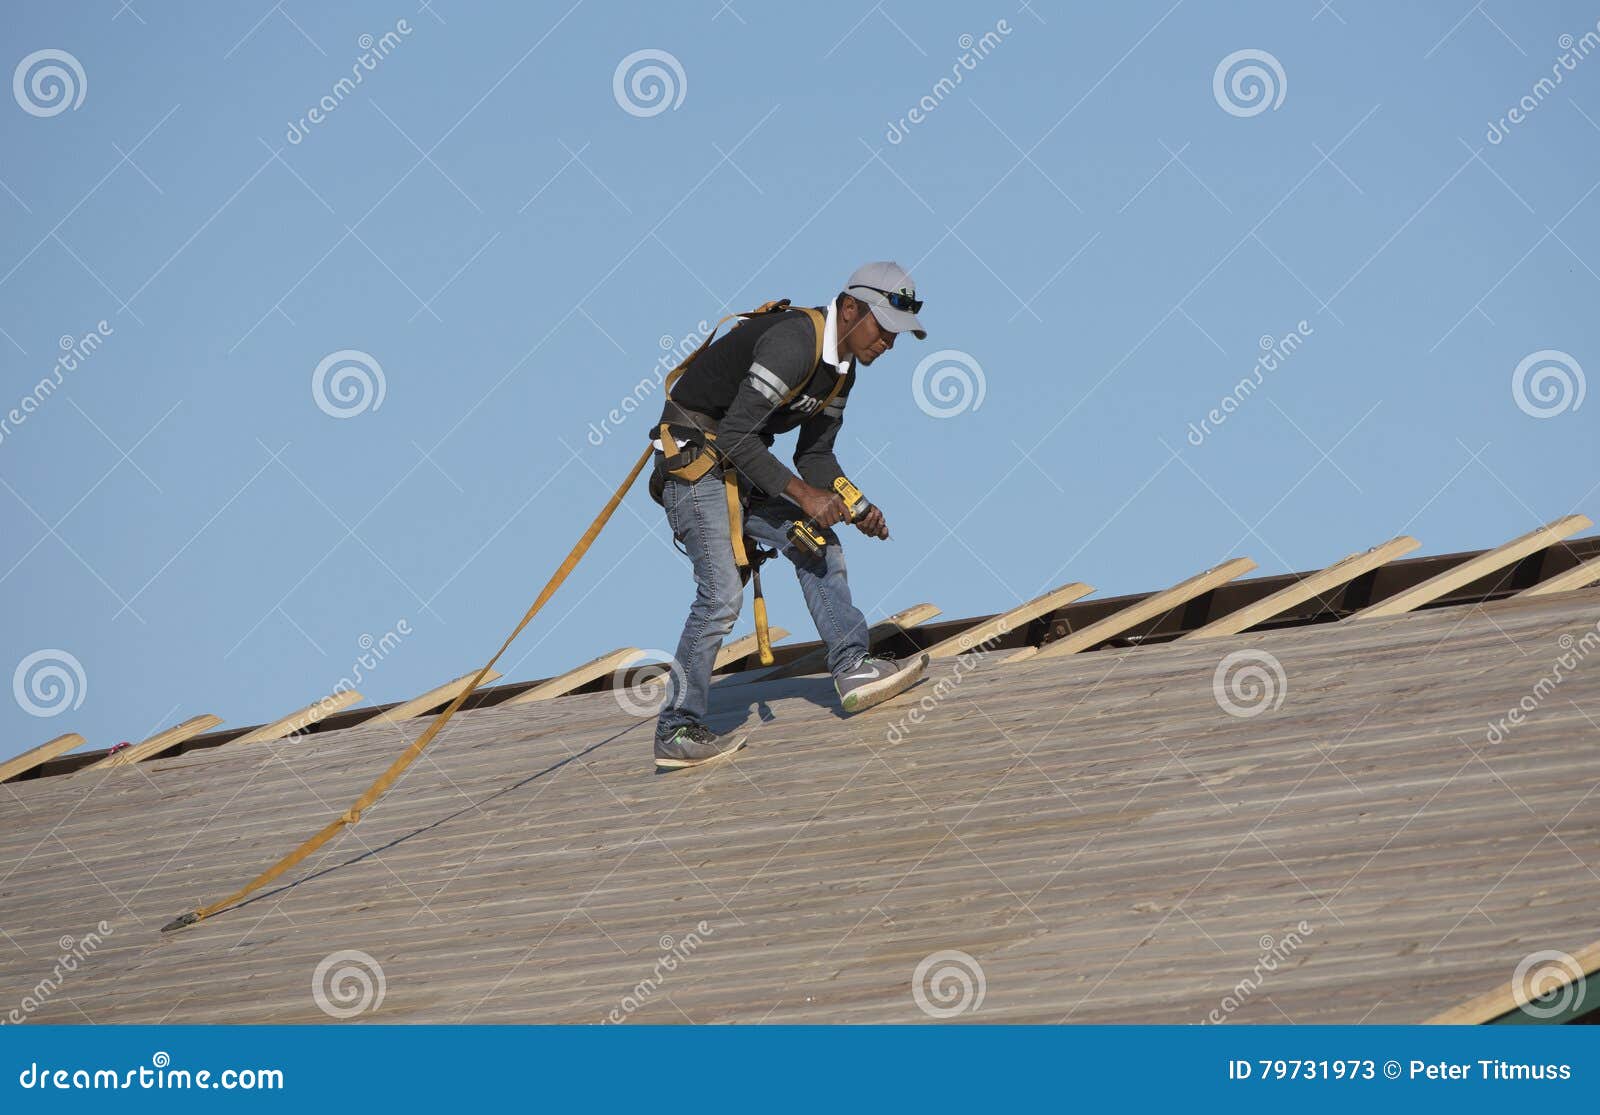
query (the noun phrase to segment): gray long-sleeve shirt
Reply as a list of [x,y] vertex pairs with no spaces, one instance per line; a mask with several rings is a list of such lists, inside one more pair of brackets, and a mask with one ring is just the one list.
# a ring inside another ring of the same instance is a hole
[[[771,452],[776,435],[798,428],[794,466],[806,483],[827,489],[843,471],[832,451],[855,374],[852,361],[839,366],[829,363],[830,352],[815,362],[816,338],[810,316],[796,309],[745,321],[708,347],[672,389],[672,401],[717,422],[716,445],[746,486],[766,495],[780,495],[795,474]],[[687,433],[670,405],[662,419]],[[832,400],[822,405],[842,374],[844,378]],[[782,401],[803,383],[804,389],[786,405]]]

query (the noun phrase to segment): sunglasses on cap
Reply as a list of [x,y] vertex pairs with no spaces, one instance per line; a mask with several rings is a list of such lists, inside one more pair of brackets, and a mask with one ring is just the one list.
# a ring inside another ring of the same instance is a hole
[[875,292],[883,296],[892,308],[914,314],[919,313],[925,302],[912,296],[899,292],[894,292],[860,284],[855,284],[848,289],[863,289]]

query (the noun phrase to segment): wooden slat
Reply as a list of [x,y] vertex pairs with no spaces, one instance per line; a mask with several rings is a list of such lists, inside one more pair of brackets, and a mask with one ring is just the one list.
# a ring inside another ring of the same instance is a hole
[[1095,590],[1086,583],[1076,582],[1059,587],[1001,614],[926,648],[925,652],[935,659],[957,655],[973,648],[995,637],[1023,626],[1038,617],[1090,594]]
[[1036,658],[1051,658],[1072,654],[1087,649],[1171,610],[1255,568],[1257,564],[1247,556],[1233,559],[1193,576],[1178,584],[1156,593],[1105,618],[1039,648],[1026,648],[1007,658],[1007,663]]
[[[1476,1025],[1488,1023],[1522,1007],[1529,1001],[1526,990],[1513,980],[1426,1019],[1424,1024],[1445,1025]],[[1595,976],[1600,970],[1600,942],[1594,942],[1570,955],[1585,978]],[[1551,965],[1541,972],[1555,978],[1547,985],[1540,981],[1539,991],[1549,994],[1573,982],[1578,973],[1567,970],[1564,963]]]
[[26,772],[49,760],[74,749],[85,742],[85,738],[76,733],[65,733],[0,764],[0,783]]
[[[868,633],[868,649],[892,635],[923,623],[942,613],[939,608],[926,602],[900,611],[870,626]],[[773,680],[826,671],[827,653],[826,647],[819,647],[795,660],[760,676],[760,680]]]
[[1600,556],[1597,556],[1520,592],[1518,596],[1540,596],[1576,590],[1600,582]]
[[556,698],[609,673],[629,663],[643,653],[638,647],[624,647],[605,654],[559,676],[548,680],[521,694],[506,701],[504,705],[517,705]]
[[[752,632],[725,644],[719,651],[715,659],[713,669],[720,668],[756,652],[758,648],[756,634]],[[776,643],[790,634],[786,629],[774,626],[769,628],[769,638],[772,643]]]
[[1592,525],[1592,521],[1581,513],[1564,517],[1465,561],[1419,584],[1376,603],[1354,614],[1349,619],[1365,619],[1403,614],[1549,546]]
[[363,699],[360,693],[352,689],[330,695],[271,723],[263,725],[229,742],[230,745],[278,740],[295,733]]
[[205,713],[159,733],[131,747],[107,756],[85,769],[92,770],[129,765],[158,755],[174,746],[221,724],[223,719]]
[[1369,550],[1351,554],[1334,564],[1299,581],[1182,636],[1177,641],[1210,638],[1237,634],[1305,601],[1346,584],[1360,576],[1418,548],[1420,544],[1414,537],[1402,535]]
[[[382,723],[397,724],[416,717],[442,706],[456,697],[478,673],[474,670],[428,691],[414,698],[356,722],[352,727]],[[486,673],[482,684],[487,685],[502,677],[499,672],[492,669]]]

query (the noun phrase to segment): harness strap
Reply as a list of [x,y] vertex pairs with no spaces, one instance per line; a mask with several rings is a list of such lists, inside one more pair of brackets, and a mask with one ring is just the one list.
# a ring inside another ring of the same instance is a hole
[[[743,541],[742,504],[736,470],[728,466],[726,455],[715,446],[716,435],[711,430],[699,427],[705,443],[699,453],[683,464],[666,469],[670,476],[689,483],[697,482],[715,465],[722,465],[725,496],[728,511],[733,553],[736,567],[743,569],[749,566],[750,560]],[[798,385],[790,390],[774,407],[774,411],[786,406],[802,394],[814,378],[821,363],[826,319],[823,312],[811,307],[796,307],[808,316],[814,326],[814,349],[811,373]],[[670,433],[668,422],[661,422],[659,432],[664,457],[670,460],[684,452]],[[784,301],[766,304],[754,311],[736,316],[745,319],[792,308]],[[840,374],[819,407],[819,411],[832,402],[842,388],[846,376]],[[698,348],[667,380],[670,401],[670,387],[700,350]]]
[[736,567],[742,569],[751,564],[743,540],[742,508],[738,480],[733,469],[724,468],[723,473],[724,488],[729,517],[729,523],[733,554]]
[[[345,811],[330,821],[323,828],[235,892],[215,902],[180,915],[162,927],[163,932],[183,928],[229,908],[285,874],[328,843],[342,828],[359,823],[363,812],[376,805],[438,735],[483,682],[498,661],[582,560],[650,459],[654,449],[647,445],[628,473],[512,631],[466,687],[438,713],[434,720]],[[700,344],[668,376],[663,384],[667,393],[692,362],[705,350],[722,325],[733,318],[748,318],[788,306],[784,303],[769,303],[755,311],[723,317]],[[742,531],[734,531],[736,554],[742,547]]]
[[482,682],[510,646],[555,593],[589,549],[649,460],[654,449],[647,446],[627,475],[505,640],[469,683],[369,787],[348,808],[302,844],[238,890],[224,898],[180,916],[163,927],[163,931],[185,927],[236,904],[296,866],[330,841],[343,827],[359,823],[362,813],[376,804],[431,743]]
[[[723,476],[734,558],[737,569],[745,569],[751,564],[743,539],[742,508],[738,479],[735,469],[724,466]],[[815,339],[811,373],[797,386],[787,393],[773,409],[778,410],[787,405],[800,395],[815,377],[822,358],[825,317],[822,312],[810,307],[797,307],[813,321]],[[841,374],[821,406],[826,406],[837,394],[845,377]],[[715,451],[709,444],[704,456],[710,457]],[[706,433],[707,439],[714,439],[714,435]]]

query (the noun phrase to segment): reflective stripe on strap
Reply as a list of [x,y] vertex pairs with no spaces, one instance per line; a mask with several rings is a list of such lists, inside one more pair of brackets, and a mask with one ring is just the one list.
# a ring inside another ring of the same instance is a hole
[[785,395],[790,389],[778,376],[760,364],[752,364],[747,378],[751,385],[771,403],[781,404]]

